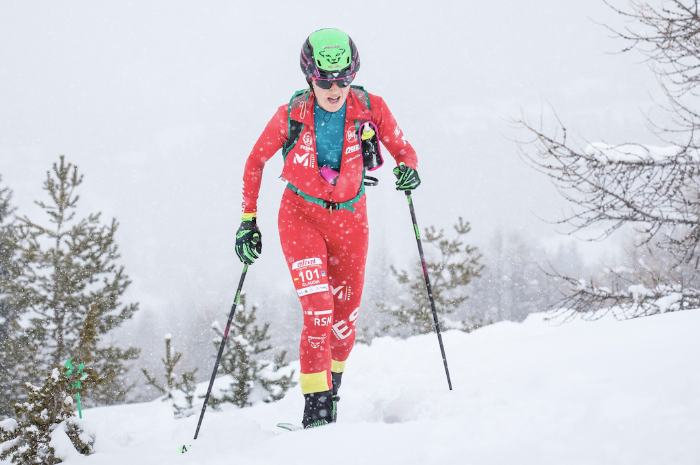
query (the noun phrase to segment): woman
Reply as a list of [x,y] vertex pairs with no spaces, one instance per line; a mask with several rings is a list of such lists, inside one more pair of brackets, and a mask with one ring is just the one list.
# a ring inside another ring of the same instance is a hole
[[301,66],[309,88],[294,94],[289,104],[281,106],[266,127],[247,159],[244,175],[242,223],[237,233],[236,252],[243,263],[252,264],[262,251],[261,234],[256,222],[258,197],[264,164],[279,150],[283,149],[284,163],[282,178],[288,182],[279,210],[278,225],[282,247],[303,311],[303,327],[300,345],[300,384],[305,397],[304,428],[324,425],[335,421],[339,388],[346,361],[353,346],[363,284],[368,243],[368,228],[364,187],[364,171],[378,168],[377,153],[371,154],[373,146],[378,153],[378,137],[399,165],[395,170],[398,190],[413,190],[420,184],[415,151],[405,139],[394,118],[382,99],[357,86],[350,86],[360,66],[358,50],[348,35],[336,29],[322,29],[311,34],[304,43],[300,54]]

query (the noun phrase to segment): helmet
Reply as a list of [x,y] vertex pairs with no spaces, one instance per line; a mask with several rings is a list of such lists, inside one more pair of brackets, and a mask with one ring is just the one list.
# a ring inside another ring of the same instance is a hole
[[320,29],[308,36],[302,47],[300,58],[300,66],[309,83],[312,79],[333,80],[342,79],[355,74],[360,69],[360,61],[357,49],[351,38],[339,29]]

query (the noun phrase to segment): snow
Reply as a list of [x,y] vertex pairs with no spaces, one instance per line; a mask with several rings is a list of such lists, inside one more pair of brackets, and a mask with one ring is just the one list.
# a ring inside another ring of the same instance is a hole
[[0,430],[3,430],[9,432],[14,432],[17,426],[17,421],[14,419],[10,418],[5,420],[0,421]]
[[[286,432],[274,426],[279,422],[300,422],[304,401],[298,387],[279,402],[242,409],[207,410],[197,441],[192,440],[199,414],[176,421],[168,405],[158,400],[147,403],[97,408],[84,411],[84,422],[96,433],[95,454],[84,459],[66,455],[66,464],[88,463],[108,465],[166,463],[199,464],[303,464],[330,460],[335,464],[553,464],[700,464],[700,372],[697,357],[700,351],[700,309],[623,321],[606,318],[592,322],[552,323],[539,314],[530,316],[522,323],[502,322],[468,333],[449,331],[443,334],[454,390],[449,392],[435,334],[418,336],[405,340],[376,338],[370,346],[358,345],[351,356],[342,384],[338,424],[306,431]],[[176,450],[184,444],[194,446],[183,456]]]
[[62,424],[51,432],[50,446],[55,449],[55,454],[63,459],[65,463],[75,463],[84,461],[84,457],[75,449],[70,439],[65,432],[64,425]]
[[[679,163],[683,161],[676,158],[680,152],[679,147],[675,146],[662,147],[649,145],[633,144],[610,145],[605,143],[592,143],[587,146],[585,151],[586,155],[594,157],[598,162],[628,162],[632,163],[647,162],[654,162],[660,164],[673,161]],[[700,161],[700,153],[697,151],[688,151],[686,155],[688,163],[696,163]]]

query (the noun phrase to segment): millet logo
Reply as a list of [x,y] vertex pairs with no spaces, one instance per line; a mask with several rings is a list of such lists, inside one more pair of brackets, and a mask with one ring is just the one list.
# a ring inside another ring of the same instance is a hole
[[303,164],[303,166],[308,167],[309,161],[309,153],[304,153],[306,154],[294,154],[294,163],[297,164]]

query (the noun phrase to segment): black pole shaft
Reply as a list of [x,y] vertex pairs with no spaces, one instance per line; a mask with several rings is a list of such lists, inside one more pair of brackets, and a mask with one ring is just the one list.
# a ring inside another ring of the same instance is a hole
[[230,313],[220,346],[208,388],[202,408],[194,438],[196,441],[198,435],[215,379],[230,329],[231,325],[240,296],[242,288],[248,268],[247,264],[244,266],[238,287],[235,299],[231,309]]
[[423,271],[427,290],[432,311],[436,331],[444,365],[449,389],[452,390],[452,386],[442,338],[431,286],[428,273],[418,227],[415,213],[412,201],[411,191],[405,191],[409,206],[420,256]]

